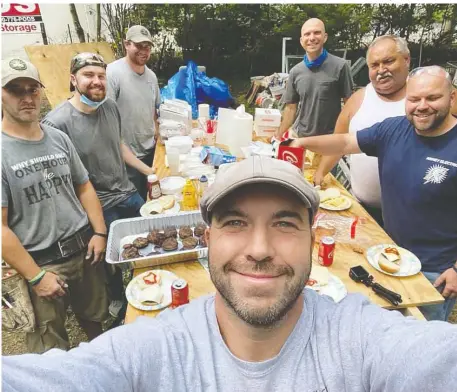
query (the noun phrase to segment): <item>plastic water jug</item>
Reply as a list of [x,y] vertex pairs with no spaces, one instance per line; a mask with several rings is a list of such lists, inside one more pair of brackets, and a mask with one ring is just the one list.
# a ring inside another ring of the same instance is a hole
[[240,147],[247,147],[252,140],[253,124],[253,116],[245,111],[244,105],[241,105],[235,110],[223,108],[219,108],[218,113],[218,120],[216,138],[216,143],[227,146],[231,154],[237,157],[245,157]]

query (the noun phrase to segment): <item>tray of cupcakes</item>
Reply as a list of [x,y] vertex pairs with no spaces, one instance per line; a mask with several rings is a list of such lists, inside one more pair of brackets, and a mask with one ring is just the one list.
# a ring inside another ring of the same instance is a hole
[[108,238],[106,258],[107,262],[112,264],[131,263],[134,268],[153,266],[196,259],[208,256],[204,234],[207,227],[203,220],[199,211],[192,211],[167,215],[117,220],[111,226]]

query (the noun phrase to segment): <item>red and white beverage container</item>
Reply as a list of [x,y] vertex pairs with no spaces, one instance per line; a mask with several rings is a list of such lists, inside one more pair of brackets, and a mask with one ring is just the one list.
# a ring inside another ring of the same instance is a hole
[[302,171],[303,171],[305,160],[305,154],[306,150],[301,147],[291,147],[287,145],[279,144],[277,158],[282,160],[287,161],[298,167]]
[[320,265],[325,266],[327,267],[333,265],[335,246],[335,240],[333,237],[329,236],[323,236],[320,242],[318,254],[318,261]]
[[172,283],[171,290],[172,301],[171,306],[173,308],[189,303],[189,288],[187,282],[183,279],[177,279]]

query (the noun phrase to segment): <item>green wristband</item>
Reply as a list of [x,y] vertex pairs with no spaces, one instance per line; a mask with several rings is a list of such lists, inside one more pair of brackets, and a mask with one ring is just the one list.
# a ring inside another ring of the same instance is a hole
[[32,286],[33,286],[39,283],[45,274],[46,272],[45,270],[41,270],[36,276],[28,281]]

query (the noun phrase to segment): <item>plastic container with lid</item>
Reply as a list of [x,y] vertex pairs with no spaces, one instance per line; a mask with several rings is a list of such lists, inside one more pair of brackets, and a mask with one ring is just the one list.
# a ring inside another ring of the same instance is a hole
[[186,154],[190,152],[192,148],[193,144],[193,139],[189,136],[173,136],[168,139],[165,143],[166,149],[171,148],[176,148],[179,150],[180,154]]

